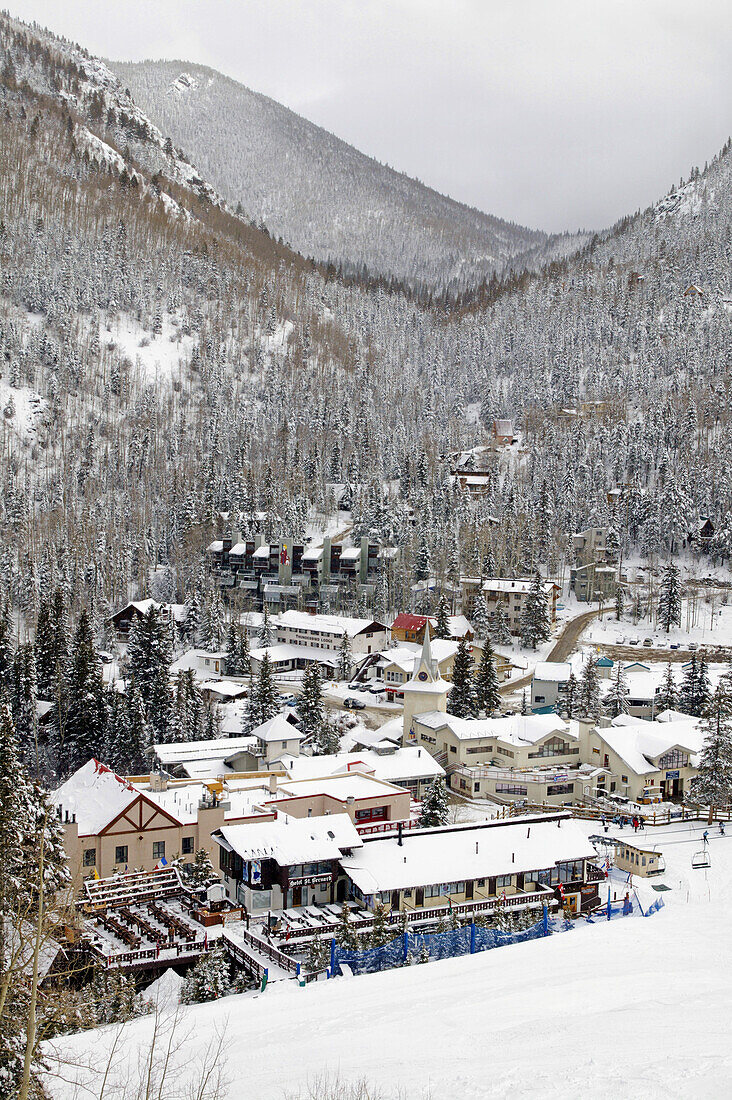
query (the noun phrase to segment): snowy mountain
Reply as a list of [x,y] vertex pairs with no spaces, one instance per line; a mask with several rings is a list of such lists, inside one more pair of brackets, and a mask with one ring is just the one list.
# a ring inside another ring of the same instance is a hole
[[455,201],[373,159],[276,102],[209,68],[176,62],[109,63],[146,112],[173,140],[190,154],[208,178],[233,205],[304,254],[354,273],[364,268],[372,275],[395,277],[411,286],[422,284],[438,287],[472,285],[502,268],[517,253],[543,246],[548,236],[498,219]]

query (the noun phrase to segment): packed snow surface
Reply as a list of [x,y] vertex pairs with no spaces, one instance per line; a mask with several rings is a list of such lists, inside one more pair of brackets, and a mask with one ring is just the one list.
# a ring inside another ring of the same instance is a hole
[[[639,1096],[647,1100],[717,1098],[728,1095],[732,1056],[728,1033],[732,991],[726,977],[732,962],[732,942],[727,932],[732,864],[732,837],[711,836],[712,867],[707,872],[691,870],[691,853],[700,847],[704,824],[677,824],[640,834],[638,843],[661,848],[667,861],[665,908],[652,917],[577,925],[570,933],[481,954],[299,988],[289,981],[271,986],[263,995],[240,995],[184,1010],[181,1026],[190,1037],[177,1057],[181,1065],[193,1066],[221,1027],[225,1030],[226,1100],[297,1097],[326,1070],[346,1081],[368,1080],[387,1098],[447,1100],[516,1097],[558,1100],[580,1089],[601,1100]],[[116,1030],[111,1028],[58,1041],[60,1051],[83,1064],[46,1081],[55,1100],[94,1095]],[[135,1086],[154,1027],[151,1017],[129,1024],[116,1053],[114,1076],[120,1087],[104,1094],[119,1100],[123,1087]],[[648,880],[639,888],[643,906],[658,896]],[[588,833],[596,830],[594,823],[584,823]]]

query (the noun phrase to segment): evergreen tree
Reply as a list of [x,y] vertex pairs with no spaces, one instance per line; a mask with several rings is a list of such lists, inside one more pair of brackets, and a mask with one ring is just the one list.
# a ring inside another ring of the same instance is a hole
[[66,737],[66,750],[64,754],[64,764],[67,771],[72,772],[93,757],[102,758],[105,749],[107,716],[101,668],[101,664],[94,647],[88,613],[85,607],[81,612],[73,640],[71,668],[68,686]]
[[344,629],[339,650],[339,656],[337,674],[339,681],[349,681],[351,676],[352,663],[351,654],[351,645],[349,633]]
[[243,637],[241,627],[233,618],[229,624],[227,635],[226,654],[225,662],[227,675],[232,676],[241,676],[245,674],[243,666]]
[[443,593],[439,598],[436,614],[436,621],[434,631],[434,637],[440,639],[447,639],[450,637],[449,616],[449,611],[447,601]]
[[615,590],[615,615],[616,621],[620,621],[623,615],[625,600],[625,596],[623,587],[621,583],[618,583]]
[[709,806],[709,819],[711,823],[714,808],[729,806],[732,801],[732,700],[724,682],[720,681],[710,701],[700,728],[705,737],[696,775],[689,784],[687,800],[697,804]]
[[297,704],[297,711],[300,722],[301,731],[306,736],[315,734],[323,724],[324,714],[324,706],[322,698],[322,687],[319,666],[313,662],[306,669],[303,676],[301,691]]
[[448,697],[448,709],[450,713],[458,717],[474,717],[478,711],[473,674],[472,658],[466,641],[463,637],[459,642],[453,665],[452,676],[452,688]]
[[332,755],[339,752],[340,748],[340,735],[334,724],[324,717],[319,725],[314,732],[312,742],[312,746],[314,755]]
[[258,640],[260,648],[268,648],[273,644],[274,636],[269,616],[269,611],[265,600],[263,607],[262,619],[259,631]]
[[13,625],[9,601],[4,599],[0,605],[0,691],[4,688],[9,688],[14,666],[14,652]]
[[369,946],[373,948],[382,946],[394,939],[397,933],[388,922],[388,911],[386,905],[380,901],[376,901],[373,911],[373,925],[369,937]]
[[508,645],[512,644],[512,637],[506,609],[500,598],[497,603],[492,623],[491,634],[493,640],[496,645]]
[[540,574],[536,573],[530,589],[527,595],[521,617],[521,639],[523,645],[536,649],[538,645],[547,640],[551,635],[551,628],[546,596]]
[[473,610],[472,622],[476,637],[482,639],[487,638],[490,630],[490,620],[485,599],[481,592],[475,599]]
[[666,710],[674,710],[678,708],[679,696],[672,666],[669,662],[662,682],[656,693],[655,700],[655,708],[657,712],[661,713]]
[[617,662],[616,673],[610,688],[605,697],[605,708],[606,712],[612,719],[628,712],[628,687],[623,672],[621,663]]
[[597,670],[597,658],[590,653],[583,667],[579,683],[578,700],[578,710],[581,715],[589,718],[596,722],[599,718],[601,710],[599,680]]
[[679,693],[679,706],[684,713],[692,716],[701,717],[709,704],[710,696],[707,667],[704,657],[698,658],[693,652],[685,672]]
[[339,920],[334,933],[336,942],[340,948],[346,951],[357,951],[360,947],[360,942],[358,934],[353,925],[351,917],[351,909],[347,900],[344,900],[341,910]]
[[419,826],[423,828],[446,825],[449,813],[448,793],[443,779],[437,778],[430,786],[422,799],[419,820]]
[[202,848],[196,852],[193,862],[185,865],[182,876],[187,887],[196,892],[203,889],[219,881],[219,876],[214,869],[207,851]]
[[250,686],[245,719],[245,728],[247,732],[276,716],[280,711],[279,697],[274,680],[268,653],[265,651],[261,659],[259,672],[256,683],[253,679]]
[[232,991],[231,972],[228,956],[222,946],[218,945],[211,950],[203,953],[189,972],[181,989],[181,1002],[187,1005],[212,1001],[228,995]]
[[130,681],[137,689],[144,704],[152,739],[160,744],[168,741],[172,714],[172,698],[169,682],[171,658],[170,630],[162,620],[158,609],[154,604],[146,614],[135,618],[130,632],[127,654],[130,670]]
[[12,671],[12,685],[11,702],[13,719],[22,756],[28,767],[37,774],[41,768],[37,742],[37,716],[36,712],[37,698],[34,648],[32,643],[22,643],[16,650]]
[[150,767],[151,743],[151,733],[147,718],[144,704],[138,688],[134,682],[128,688],[126,696],[121,698],[112,695],[108,736],[107,760],[117,773],[124,775],[134,775],[145,774]]
[[495,665],[494,653],[489,639],[486,638],[484,645],[478,670],[475,679],[475,694],[477,709],[483,710],[489,715],[500,708],[500,698],[499,683]]
[[681,625],[681,608],[680,575],[679,570],[673,562],[669,561],[662,574],[658,604],[658,616],[659,622],[668,633],[672,625]]
[[567,682],[564,697],[564,710],[568,719],[572,720],[579,694],[579,686],[573,670],[571,669]]

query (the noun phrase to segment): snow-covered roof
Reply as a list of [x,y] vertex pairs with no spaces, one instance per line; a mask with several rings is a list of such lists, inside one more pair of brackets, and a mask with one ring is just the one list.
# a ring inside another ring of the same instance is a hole
[[318,547],[310,547],[303,552],[302,557],[302,561],[319,561],[323,554],[323,546]]
[[281,762],[291,779],[295,780],[315,778],[360,770],[371,774],[383,781],[398,784],[409,780],[433,778],[444,776],[444,770],[434,757],[424,749],[408,746],[384,755],[377,754],[365,748],[358,752],[340,753],[323,756],[282,758]]
[[256,661],[261,661],[267,652],[270,662],[275,663],[297,659],[301,659],[334,667],[339,663],[339,656],[337,652],[320,649],[313,646],[306,646],[289,643],[277,643],[268,647],[258,647],[250,650],[250,657]]
[[433,729],[449,728],[456,738],[462,741],[481,739],[496,738],[504,742],[519,745],[534,744],[550,734],[559,733],[565,737],[576,741],[577,733],[565,721],[555,714],[510,715],[506,717],[481,719],[459,718],[453,715],[436,711],[414,716],[417,722]]
[[[529,579],[489,578],[483,582],[482,589],[484,592],[517,593],[528,593],[532,587],[533,581]],[[546,592],[550,592],[557,586],[552,582],[543,582],[542,587]]]
[[562,662],[539,662],[535,667],[533,679],[537,681],[564,683],[568,680],[572,670],[571,664]]
[[183,653],[176,661],[172,663],[170,669],[171,675],[175,675],[180,671],[187,671],[191,670],[195,672],[208,672],[203,663],[206,659],[223,661],[226,657],[226,651],[210,651],[199,648],[191,648]]
[[595,857],[595,851],[580,826],[567,814],[547,819],[531,817],[509,822],[473,824],[461,827],[449,826],[436,829],[408,831],[400,846],[396,837],[367,840],[359,851],[341,860],[342,868],[365,895],[384,891],[542,870],[561,862]]
[[223,760],[236,753],[249,750],[256,745],[256,738],[250,735],[239,737],[226,737],[185,742],[157,743],[153,746],[154,753],[161,763],[169,766],[196,761],[219,758]]
[[341,770],[335,774],[292,780],[280,780],[276,796],[272,795],[267,799],[268,803],[276,799],[308,797],[327,795],[345,803],[349,797],[361,800],[397,794],[406,795],[407,792],[388,781],[369,773],[364,769],[355,768],[350,770]]
[[[379,655],[385,667],[392,664],[397,666],[403,671],[411,674],[419,662],[421,651],[421,646],[415,643],[406,643],[396,648],[384,651]],[[457,653],[459,643],[450,639],[431,639],[431,650],[433,659],[439,664],[453,656]]]
[[354,547],[343,550],[341,554],[341,561],[355,561],[359,559],[361,554],[361,550],[360,547]]
[[346,631],[350,636],[354,636],[373,626],[380,630],[387,629],[384,625],[367,618],[361,618],[315,614],[293,610],[288,610],[279,616],[278,625],[285,628],[315,630],[340,636]]
[[266,722],[256,727],[251,731],[251,735],[261,741],[267,743],[280,740],[301,740],[303,736],[293,725],[289,723],[283,715],[279,714]]
[[662,723],[674,723],[682,721],[689,721],[692,717],[688,715],[673,709],[667,709],[656,716],[656,721]]
[[254,550],[253,558],[260,559],[269,559],[270,550],[269,545],[263,545]]
[[247,694],[247,686],[241,683],[225,680],[207,680],[199,685],[199,690],[215,693],[223,698],[235,699]]
[[598,730],[598,735],[626,764],[636,775],[643,775],[659,771],[654,761],[668,751],[677,747],[690,753],[692,766],[702,748],[704,738],[699,728],[699,719],[687,717],[686,721],[669,722],[642,722],[628,726],[610,726]]
[[90,759],[50,796],[53,802],[64,813],[75,814],[79,835],[95,835],[132,804],[139,796],[139,791],[129,782],[95,759]]
[[[221,827],[220,834],[229,847],[244,860],[273,859],[281,867],[310,862],[341,859],[342,850],[359,848],[363,843],[348,814],[333,814],[321,817],[296,818],[281,812],[275,821]],[[219,834],[213,833],[213,839],[217,840]]]

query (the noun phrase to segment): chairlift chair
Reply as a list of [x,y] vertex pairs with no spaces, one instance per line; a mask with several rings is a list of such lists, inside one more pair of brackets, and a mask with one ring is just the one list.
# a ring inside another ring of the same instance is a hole
[[709,868],[711,864],[710,856],[707,848],[705,848],[692,854],[691,865],[693,869],[702,869]]

